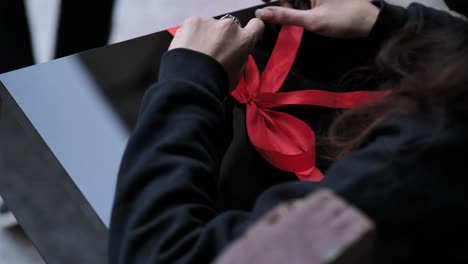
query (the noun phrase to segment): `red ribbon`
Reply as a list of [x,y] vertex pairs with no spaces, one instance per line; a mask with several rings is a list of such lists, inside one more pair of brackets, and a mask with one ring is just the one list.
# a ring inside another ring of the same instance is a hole
[[[316,167],[315,136],[314,130],[301,120],[291,115],[277,111],[271,108],[290,105],[305,105],[347,109],[370,103],[390,92],[386,91],[362,91],[339,93],[316,90],[306,90],[290,92],[278,92],[284,83],[293,65],[300,46],[304,29],[296,26],[283,26],[278,37],[277,43],[261,76],[253,57],[249,56],[246,66],[245,74],[241,79],[238,86],[231,94],[238,102],[246,105],[246,123],[249,139],[258,152],[271,164],[279,169],[290,172],[295,173],[301,181],[319,181],[324,178],[322,172]],[[171,28],[169,32],[174,36],[178,28]]]
[[179,30],[180,26],[176,26],[178,27],[171,28],[167,30],[173,37],[175,36],[177,31]]

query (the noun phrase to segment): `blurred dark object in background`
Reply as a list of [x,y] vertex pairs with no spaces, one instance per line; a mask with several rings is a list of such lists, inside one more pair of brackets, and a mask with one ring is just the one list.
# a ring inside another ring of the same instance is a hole
[[[280,0],[281,4],[285,4],[284,3],[288,4],[292,7],[296,9],[306,10],[311,9],[311,1],[309,0]],[[272,2],[272,0],[262,0],[263,2],[268,3]]]
[[0,73],[2,73],[29,66],[34,64],[30,33],[24,2],[21,0],[1,0],[0,5]]
[[57,42],[55,54],[56,58],[70,55],[87,50],[106,45],[109,37],[111,26],[114,0],[82,0],[78,1],[62,0],[60,10],[60,22],[58,27]]
[[293,7],[297,9],[299,9],[306,10],[311,9],[311,1],[309,0],[294,0],[289,2],[293,2]]
[[453,11],[454,11],[468,17],[468,1],[464,0],[444,0],[444,1],[449,8],[450,9]]
[[[56,58],[65,56],[106,45],[110,34],[114,0],[101,0],[97,1],[91,0],[71,1],[65,0],[61,2],[58,28],[56,49],[55,54]],[[0,73],[11,71],[33,65],[34,63],[29,25],[25,7],[24,0],[0,0],[0,34],[1,38],[0,45]]]

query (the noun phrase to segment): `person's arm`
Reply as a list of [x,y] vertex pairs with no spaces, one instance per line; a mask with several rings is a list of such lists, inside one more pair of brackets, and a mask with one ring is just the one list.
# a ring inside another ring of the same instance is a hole
[[214,205],[216,197],[216,182],[220,162],[229,141],[222,101],[227,94],[229,86],[236,82],[243,64],[263,29],[263,23],[255,18],[242,30],[231,20],[218,21],[210,18],[190,18],[184,23],[171,44],[170,51],[162,57],[159,82],[148,91],[143,101],[137,126],[130,138],[120,169],[110,229],[110,263],[161,263],[188,262],[208,263],[224,245],[235,237],[241,227],[240,221],[247,219],[239,212],[219,215]]
[[[222,100],[228,91],[228,78],[222,66],[207,55],[184,49],[175,49],[164,55],[161,64],[160,81],[149,90],[144,98],[138,124],[131,137],[121,165],[111,225],[110,252],[111,256],[110,263],[173,263],[177,260],[187,263],[197,259],[210,259],[226,242],[231,239],[239,232],[226,226],[220,227],[215,223],[223,220],[213,221],[217,213],[214,203],[216,196],[216,179],[221,158],[228,142],[226,124]],[[213,238],[213,243],[208,247],[204,241]]]

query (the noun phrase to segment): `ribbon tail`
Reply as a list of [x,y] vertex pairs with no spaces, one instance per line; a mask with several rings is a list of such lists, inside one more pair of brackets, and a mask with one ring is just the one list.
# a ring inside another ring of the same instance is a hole
[[298,178],[302,181],[317,182],[321,181],[324,177],[323,173],[315,166],[308,170],[309,171],[295,173]]
[[278,91],[284,83],[293,65],[297,55],[301,42],[304,30],[304,28],[290,25],[284,25],[279,33],[277,43],[273,51],[261,77],[260,87],[257,89],[262,93],[269,92],[274,93]]
[[304,105],[324,107],[340,109],[349,109],[365,105],[376,101],[391,93],[390,91],[364,91],[342,92],[341,93],[318,90],[301,90],[303,91],[298,91],[278,93],[264,93],[257,96],[256,101],[259,108],[270,108],[291,105]]

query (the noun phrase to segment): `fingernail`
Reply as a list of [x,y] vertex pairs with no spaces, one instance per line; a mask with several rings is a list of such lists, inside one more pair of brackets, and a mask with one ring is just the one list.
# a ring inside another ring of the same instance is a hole
[[257,9],[255,12],[255,16],[260,19],[262,18],[262,15],[264,10],[262,9]]
[[255,12],[255,16],[260,19],[266,19],[271,18],[272,14],[273,14],[272,11],[265,9],[257,9]]

